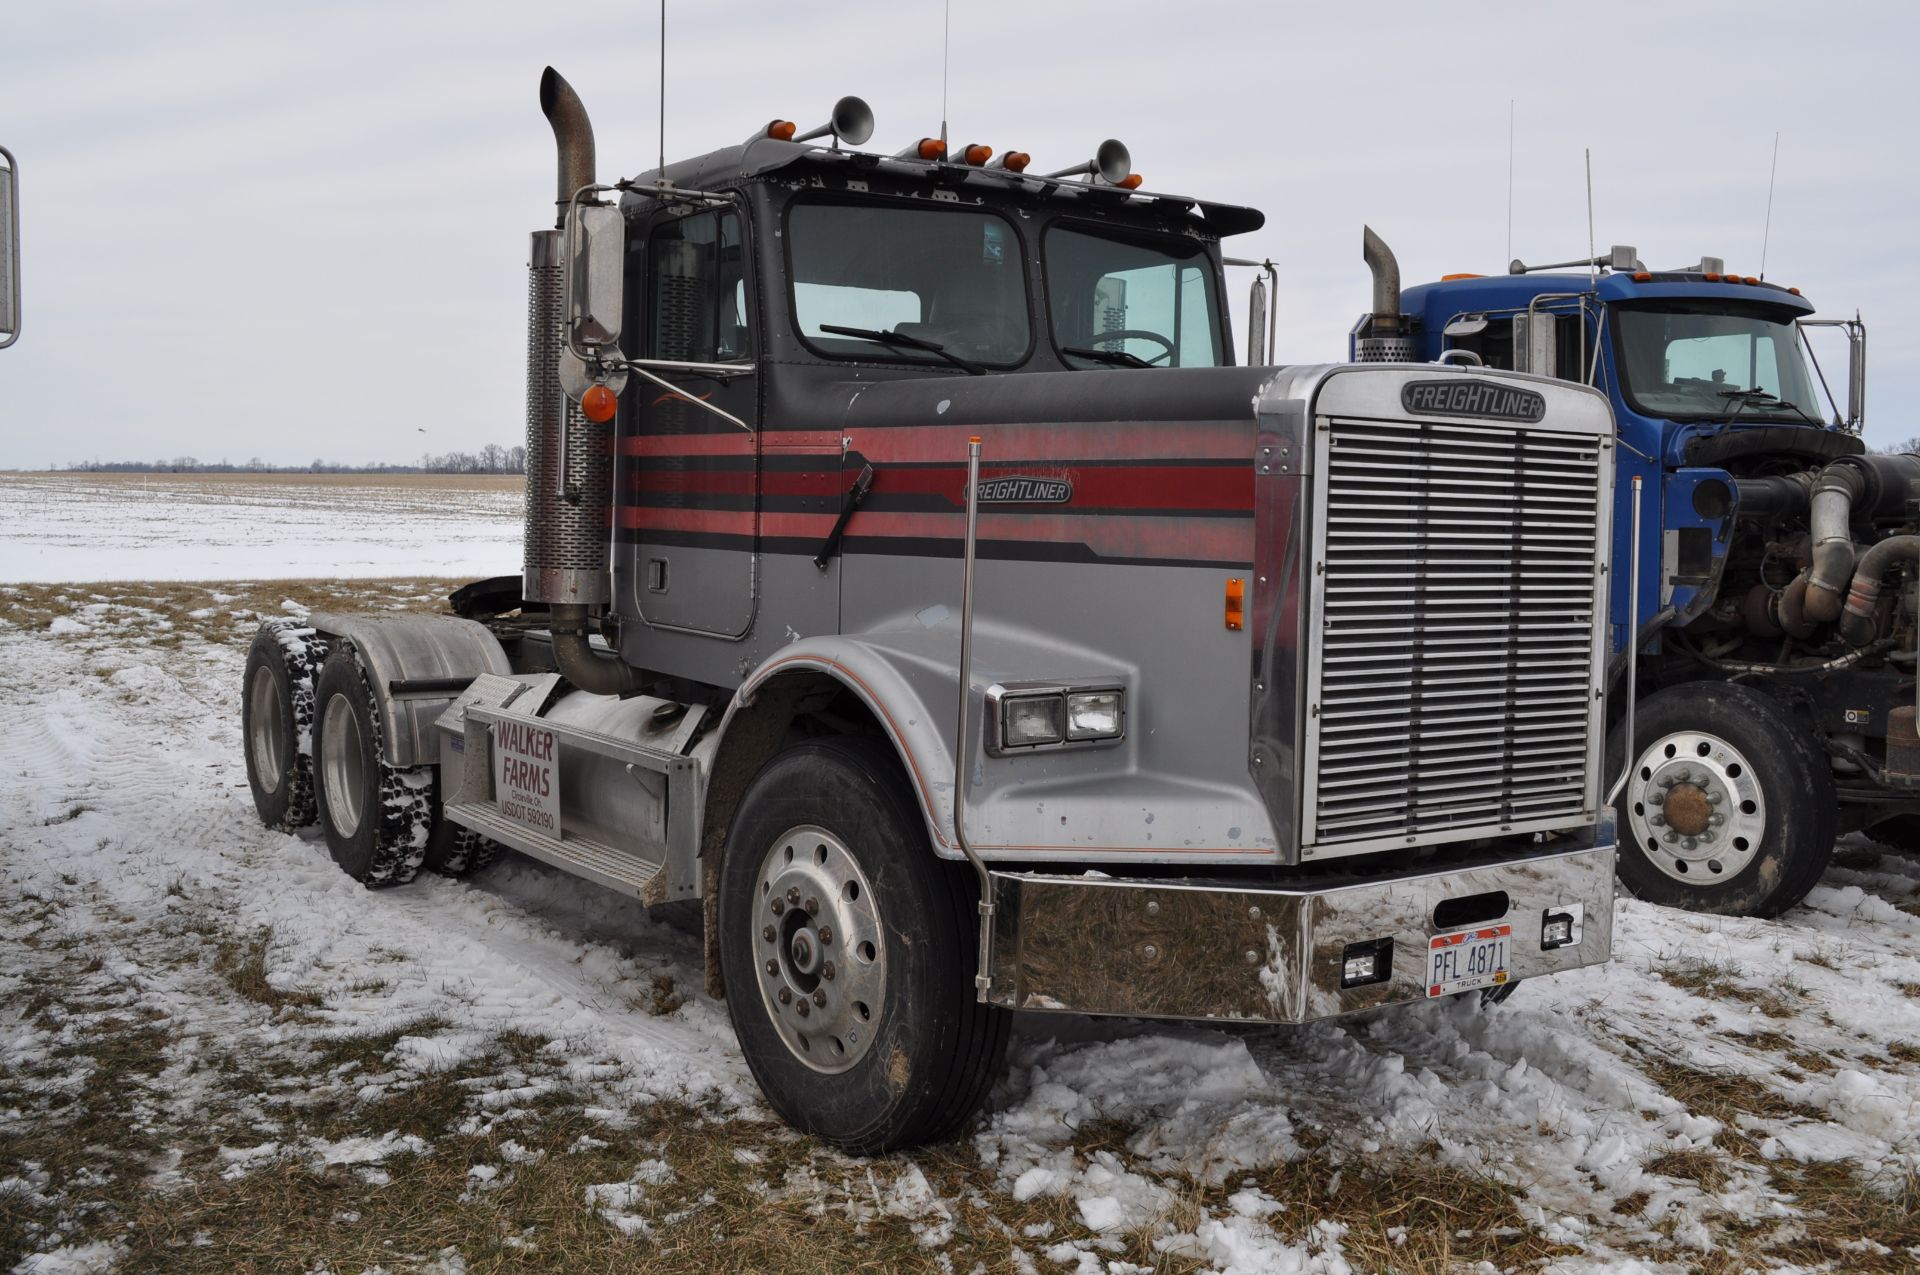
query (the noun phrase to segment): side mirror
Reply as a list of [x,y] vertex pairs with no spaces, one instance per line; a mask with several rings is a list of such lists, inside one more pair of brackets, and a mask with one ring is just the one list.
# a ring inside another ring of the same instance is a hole
[[1638,258],[1636,248],[1629,245],[1612,245],[1610,252],[1609,269],[1617,273],[1629,273],[1644,269]]
[[0,350],[17,341],[21,325],[20,241],[18,206],[17,162],[9,151],[0,146]]
[[622,267],[625,251],[624,220],[618,208],[606,205],[576,203],[570,207],[563,238],[568,304],[566,320],[568,347],[585,352],[617,344],[622,328]]

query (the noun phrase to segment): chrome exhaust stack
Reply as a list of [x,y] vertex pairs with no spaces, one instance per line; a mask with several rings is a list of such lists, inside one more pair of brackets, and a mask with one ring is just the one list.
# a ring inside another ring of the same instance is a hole
[[[642,673],[618,658],[590,647],[591,614],[611,603],[610,546],[612,519],[613,426],[593,423],[561,386],[567,282],[561,229],[535,231],[530,238],[527,407],[523,596],[529,604],[547,604],[556,664],[570,683],[592,694],[627,694],[640,690]],[[595,149],[590,119],[577,93],[551,66],[541,76],[540,105],[553,130],[557,153],[557,226],[564,226],[568,207],[578,190],[595,182]]]
[[1369,227],[1363,227],[1363,256],[1373,276],[1373,310],[1365,334],[1356,339],[1356,362],[1403,362],[1413,360],[1412,340],[1402,333],[1400,273],[1396,257],[1384,241]]

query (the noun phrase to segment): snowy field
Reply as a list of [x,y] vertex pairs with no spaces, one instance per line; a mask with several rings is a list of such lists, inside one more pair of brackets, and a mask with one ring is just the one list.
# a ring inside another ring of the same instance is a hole
[[713,1271],[1171,1272],[1916,1270],[1920,1257],[1920,864],[1855,842],[1807,903],[1779,922],[1709,919],[1622,901],[1612,966],[1525,984],[1501,1007],[1459,1001],[1304,1028],[1230,1031],[1039,1016],[1023,1019],[1006,1075],[982,1120],[952,1146],[867,1162],[843,1158],[771,1120],[737,1054],[723,1006],[701,994],[698,940],[624,901],[511,855],[479,877],[369,893],[336,872],[320,840],[265,832],[255,820],[242,765],[237,690],[255,619],[317,605],[432,607],[443,580],[328,585],[0,585],[0,1271],[280,1272]]
[[522,483],[518,476],[0,473],[0,582],[42,582],[267,578],[363,578],[422,571],[463,578],[515,572],[520,566]]

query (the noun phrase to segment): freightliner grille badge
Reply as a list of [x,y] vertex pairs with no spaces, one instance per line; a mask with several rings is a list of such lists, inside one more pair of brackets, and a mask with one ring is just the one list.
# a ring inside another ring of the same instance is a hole
[[981,504],[998,503],[1049,504],[1070,502],[1072,495],[1072,485],[1070,480],[1019,475],[1008,475],[981,480],[978,487],[978,499]]
[[1526,389],[1471,379],[1454,380],[1409,382],[1402,389],[1403,407],[1410,413],[1506,420],[1524,423],[1539,422],[1546,412],[1543,395]]

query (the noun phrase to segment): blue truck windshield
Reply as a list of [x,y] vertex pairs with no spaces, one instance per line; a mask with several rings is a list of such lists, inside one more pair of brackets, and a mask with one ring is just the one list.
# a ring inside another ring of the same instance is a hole
[[1731,311],[1724,303],[1690,302],[1618,307],[1615,314],[1617,359],[1622,387],[1629,405],[1643,415],[1667,419],[1752,418],[1819,420],[1813,389],[1802,354],[1797,329],[1790,318],[1760,310]]

